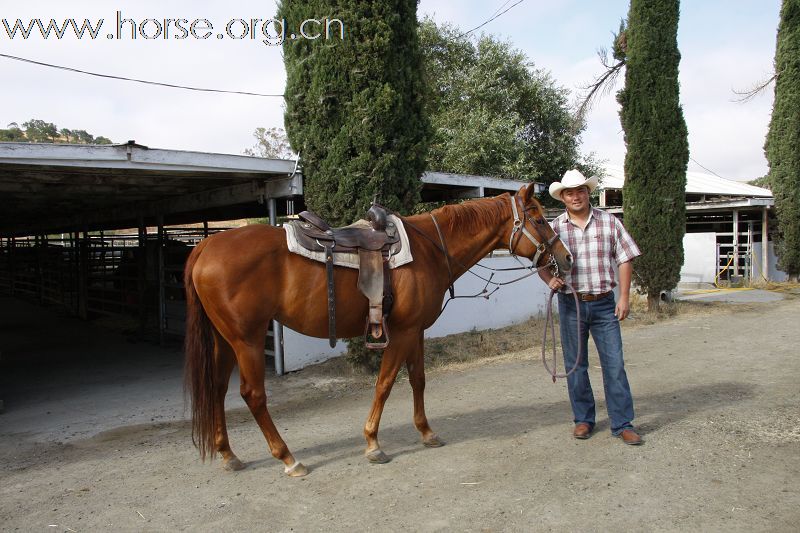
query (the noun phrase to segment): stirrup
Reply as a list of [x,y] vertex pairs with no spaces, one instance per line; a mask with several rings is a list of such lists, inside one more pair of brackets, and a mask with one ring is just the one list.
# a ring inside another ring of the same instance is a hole
[[[386,326],[385,316],[382,316],[379,324],[371,324],[368,316],[366,320],[364,335],[365,343],[367,349],[382,350],[388,346],[389,342],[389,332],[387,324]],[[384,339],[382,342],[370,342],[370,337],[377,341]]]

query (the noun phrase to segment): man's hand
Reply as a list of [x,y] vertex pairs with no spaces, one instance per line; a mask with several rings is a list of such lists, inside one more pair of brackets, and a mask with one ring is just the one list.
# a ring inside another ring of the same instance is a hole
[[616,305],[615,314],[619,321],[625,320],[628,316],[630,311],[629,298],[627,297],[620,297],[620,298]]
[[558,277],[552,277],[547,283],[549,287],[553,290],[558,290],[562,288],[565,284],[564,280]]
[[615,316],[621,321],[628,317],[630,309],[630,301],[629,294],[633,269],[631,260],[619,265],[619,299],[616,306],[615,312]]
[[553,275],[548,269],[538,269],[538,274],[543,281],[553,290],[558,290],[564,286],[565,284],[564,280],[558,277]]

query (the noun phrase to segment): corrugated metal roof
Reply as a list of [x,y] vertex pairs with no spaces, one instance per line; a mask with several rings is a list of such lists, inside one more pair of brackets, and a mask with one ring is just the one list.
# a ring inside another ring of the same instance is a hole
[[[687,172],[687,180],[686,193],[744,197],[773,197],[770,190],[740,182],[729,180],[710,174],[695,172]],[[624,172],[623,167],[614,165],[605,165],[605,176],[601,178],[600,188],[608,189],[622,189],[624,184]]]

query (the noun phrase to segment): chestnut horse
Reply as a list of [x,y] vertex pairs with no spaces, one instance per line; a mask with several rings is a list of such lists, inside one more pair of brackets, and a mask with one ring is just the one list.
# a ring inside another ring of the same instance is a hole
[[[273,456],[283,462],[288,476],[303,476],[308,470],[294,458],[276,428],[266,407],[264,347],[268,324],[273,319],[302,334],[322,338],[328,337],[328,313],[325,265],[289,252],[284,228],[253,224],[213,235],[200,242],[188,258],[185,270],[187,309],[185,381],[192,401],[192,436],[202,458],[219,453],[227,470],[237,470],[244,467],[230,448],[225,422],[224,401],[234,364],[240,365],[240,393],[263,432]],[[437,320],[444,295],[451,283],[493,250],[505,248],[520,256],[535,258],[538,266],[556,264],[561,271],[570,271],[572,259],[545,219],[532,185],[521,188],[516,196],[506,194],[443,207],[429,213],[404,218],[414,261],[391,271],[395,302],[387,324],[392,338],[384,352],[372,404],[364,429],[367,460],[379,463],[390,460],[380,448],[377,435],[382,412],[401,365],[405,362],[413,392],[414,422],[425,446],[434,447],[443,445],[429,425],[424,408],[423,332]],[[369,301],[356,289],[358,270],[336,267],[335,271],[336,297],[336,334],[340,339],[362,336]]]

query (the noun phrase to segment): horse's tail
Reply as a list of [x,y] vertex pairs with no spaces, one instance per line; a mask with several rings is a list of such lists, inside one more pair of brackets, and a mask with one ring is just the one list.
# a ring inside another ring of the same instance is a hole
[[214,421],[216,416],[214,397],[217,386],[214,369],[214,348],[213,327],[199,298],[194,284],[192,274],[195,264],[201,253],[205,243],[201,242],[188,257],[184,272],[184,284],[186,295],[186,315],[184,393],[188,392],[191,401],[192,441],[199,451],[203,462],[208,454],[212,459],[216,451],[214,443],[215,432]]

